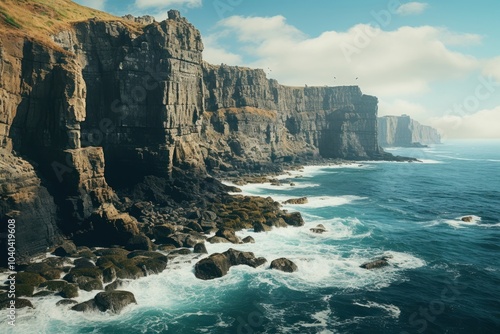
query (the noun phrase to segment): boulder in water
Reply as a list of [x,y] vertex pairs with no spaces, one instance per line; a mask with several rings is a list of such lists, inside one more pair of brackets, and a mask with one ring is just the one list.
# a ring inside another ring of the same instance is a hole
[[310,231],[314,232],[312,233],[316,233],[320,234],[324,232],[326,232],[326,228],[321,224],[318,224],[315,228],[311,228]]
[[98,293],[94,298],[95,304],[100,311],[104,312],[109,310],[113,313],[120,313],[122,309],[128,305],[133,303],[137,304],[134,294],[130,292],[126,291],[119,290],[110,291],[102,292]]
[[225,255],[219,253],[215,253],[208,257],[199,261],[195,266],[195,276],[200,279],[207,280],[221,277],[227,274],[230,267],[230,263]]
[[389,259],[393,257],[392,255],[385,255],[368,262],[364,263],[359,267],[366,269],[375,269],[384,267],[389,265],[388,260]]
[[471,216],[465,216],[460,219],[464,222],[470,223],[473,222],[474,218]]
[[302,197],[300,198],[295,198],[289,199],[283,202],[283,204],[307,204],[308,202],[308,201],[307,197]]
[[272,261],[270,267],[272,269],[281,270],[279,271],[289,272],[289,273],[297,271],[298,269],[297,265],[290,260],[285,258],[280,258]]

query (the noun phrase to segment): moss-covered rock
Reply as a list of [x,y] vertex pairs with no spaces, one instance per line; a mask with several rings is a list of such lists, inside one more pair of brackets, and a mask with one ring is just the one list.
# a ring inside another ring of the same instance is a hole
[[282,215],[282,217],[287,224],[293,226],[303,226],[304,224],[303,218],[299,212],[294,212],[290,213],[286,213]]
[[130,252],[126,250],[121,248],[108,248],[104,249],[101,249],[94,251],[94,254],[98,256],[120,256],[125,256],[125,258],[128,254]]
[[79,259],[75,259],[74,262],[75,268],[93,268],[96,266],[94,262],[87,258],[77,258]]
[[21,296],[32,297],[34,292],[34,286],[27,284],[17,284],[16,282],[16,296]]
[[103,269],[103,282],[106,283],[112,282],[112,281],[116,279],[117,275],[117,272],[115,267],[114,266],[110,266],[110,267]]
[[93,268],[73,268],[68,274],[64,276],[64,280],[65,280],[71,283],[77,283],[77,284],[82,282],[81,277],[86,277],[99,280],[102,281],[103,279],[102,271],[101,269],[96,267],[91,267]]
[[103,284],[102,281],[95,279],[92,280],[78,284],[79,288],[86,291],[100,290],[104,290]]
[[128,255],[121,254],[119,255],[108,255],[100,257],[96,262],[96,265],[101,268],[107,268],[113,266],[118,266],[118,264],[126,260]]
[[60,279],[64,273],[64,271],[60,269],[48,269],[50,270],[42,271],[40,274],[41,276],[47,280],[51,280]]
[[94,299],[92,299],[85,302],[74,305],[71,309],[72,310],[79,312],[86,312],[97,311],[98,309]]
[[145,274],[142,269],[138,267],[134,264],[121,264],[120,268],[117,272],[117,278],[126,279],[137,279],[145,276]]
[[74,284],[68,284],[64,286],[60,293],[60,295],[64,298],[75,298],[79,296],[78,286]]
[[131,292],[119,290],[113,291],[101,292],[96,295],[94,299],[95,303],[99,309],[104,312],[108,310],[113,313],[120,313],[127,305],[132,304],[137,304],[135,297]]
[[53,280],[51,281],[47,281],[41,284],[40,283],[40,288],[44,288],[50,291],[55,292],[59,292],[63,290],[69,283],[67,281],[61,280]]
[[253,225],[254,232],[259,233],[264,232],[268,232],[272,230],[273,229],[269,226],[265,224],[263,224],[259,222],[255,222]]
[[56,304],[56,306],[66,306],[71,305],[78,304],[78,302],[74,300],[70,299],[63,299],[59,301]]
[[19,272],[15,275],[16,279],[16,284],[25,284],[30,285],[34,287],[37,287],[42,283],[46,281],[47,280],[40,275],[36,273],[28,272]]
[[34,294],[33,297],[40,297],[53,296],[55,292],[49,291],[43,290],[45,291],[40,291]]
[[129,284],[129,281],[120,279],[116,279],[116,280],[109,284],[105,287],[105,291],[112,291],[121,289],[125,287]]

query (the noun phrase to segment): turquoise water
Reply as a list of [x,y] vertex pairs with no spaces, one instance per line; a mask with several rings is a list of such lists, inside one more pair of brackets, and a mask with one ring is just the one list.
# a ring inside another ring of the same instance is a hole
[[[307,221],[305,227],[278,229],[267,233],[239,232],[240,237],[253,235],[256,244],[232,246],[238,250],[251,251],[270,260],[284,256],[298,264],[299,271],[292,274],[272,271],[265,268],[233,267],[227,276],[213,281],[201,281],[194,277],[193,266],[199,259],[187,257],[170,264],[170,269],[161,274],[132,282],[127,289],[135,294],[138,304],[117,316],[102,314],[81,314],[55,307],[55,298],[47,298],[38,303],[36,310],[19,310],[15,333],[344,333],[500,333],[500,141],[457,141],[434,146],[427,149],[393,149],[391,153],[422,159],[422,163],[363,162],[345,166],[307,167],[303,171],[281,177],[285,186],[251,185],[243,187],[244,193],[272,197],[279,201],[294,197],[308,196],[309,204],[284,206],[289,210],[299,210]],[[358,266],[380,255],[391,255],[390,266],[377,270],[365,270]],[[207,245],[209,253],[226,251],[229,244]],[[308,229],[322,223],[328,231],[321,235],[311,233]],[[474,216],[471,224],[460,221],[462,216]],[[83,301],[90,298],[93,294],[78,297]]]

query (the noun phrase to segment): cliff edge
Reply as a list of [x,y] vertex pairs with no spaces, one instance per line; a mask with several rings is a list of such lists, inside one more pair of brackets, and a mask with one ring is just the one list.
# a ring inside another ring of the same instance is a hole
[[[16,218],[18,229],[19,254],[29,256],[57,244],[62,236],[81,237],[103,244],[123,244],[146,228],[128,211],[132,203],[119,192],[141,194],[152,193],[151,197],[172,205],[188,199],[198,200],[197,205],[203,205],[204,200],[193,196],[193,190],[216,192],[225,188],[213,181],[204,186],[208,171],[260,170],[267,166],[275,167],[277,162],[304,162],[318,157],[352,159],[378,159],[390,157],[379,148],[377,141],[377,98],[361,94],[359,87],[288,87],[266,78],[262,70],[206,64],[202,59],[203,45],[199,31],[176,11],[170,11],[167,20],[158,23],[149,17],[138,19],[132,17],[118,18],[77,5],[68,0],[55,0],[36,3],[8,1],[0,6],[2,31],[0,35],[0,178],[0,219]],[[162,184],[161,195],[152,188]],[[30,13],[32,20],[26,19],[23,13]],[[135,187],[138,183],[148,181],[147,185]]]

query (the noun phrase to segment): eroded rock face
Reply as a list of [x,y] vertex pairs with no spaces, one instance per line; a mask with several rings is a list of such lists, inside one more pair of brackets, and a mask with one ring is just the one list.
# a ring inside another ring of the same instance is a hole
[[223,65],[218,67],[204,63],[205,95],[205,123],[202,135],[211,145],[211,150],[204,152],[212,167],[227,168],[221,161],[230,161],[234,165],[249,167],[256,163],[264,164],[274,161],[292,161],[296,159],[305,159],[320,155],[327,158],[345,158],[349,159],[376,158],[381,154],[377,141],[377,101],[375,97],[363,95],[358,86],[340,87],[308,87],[302,88],[282,86],[275,81],[266,78],[264,71]]
[[[16,242],[16,256],[20,259],[45,250],[61,240],[56,222],[56,206],[53,198],[47,190],[41,183],[32,165],[23,159],[14,156],[5,149],[0,149],[0,216],[1,222],[0,233],[7,233],[8,219],[15,219],[16,239],[21,242]],[[7,255],[7,238],[0,238],[0,251]],[[7,256],[1,256],[0,265],[6,265]]]

